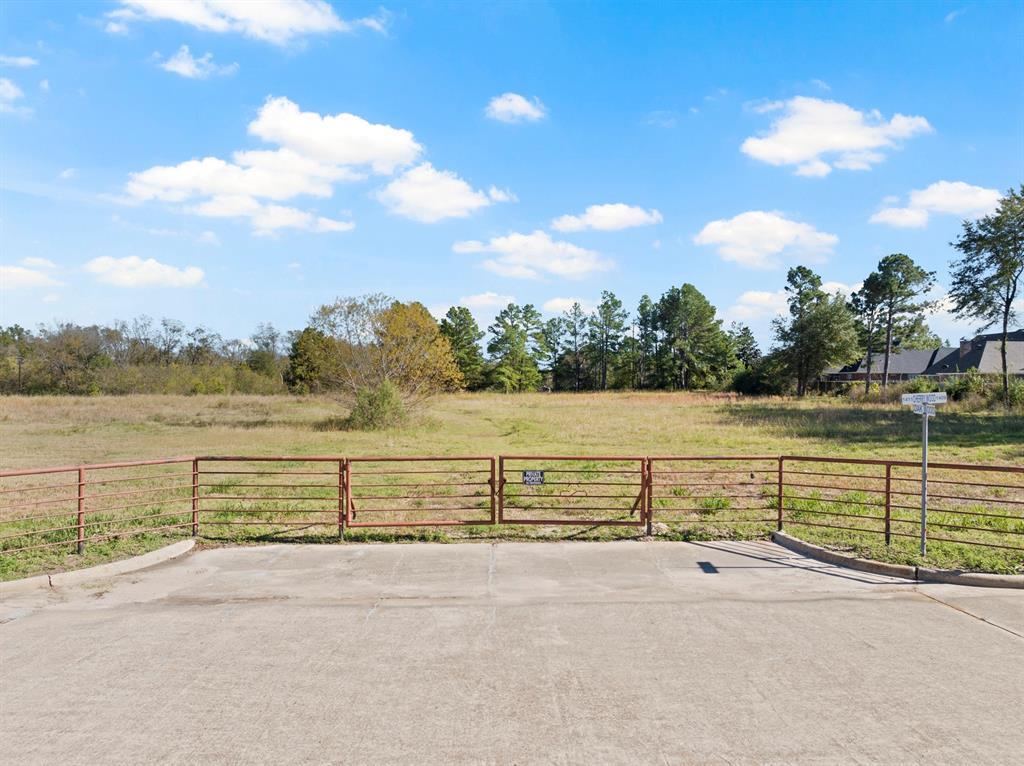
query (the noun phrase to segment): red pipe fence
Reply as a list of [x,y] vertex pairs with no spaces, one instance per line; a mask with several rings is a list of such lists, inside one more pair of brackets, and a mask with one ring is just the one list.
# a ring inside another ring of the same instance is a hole
[[[920,537],[920,463],[908,461],[796,456],[496,456],[352,457],[350,456],[192,456],[153,460],[1,471],[0,476],[0,555],[44,553],[52,549],[82,553],[86,547],[145,534],[187,534],[230,539],[246,534],[275,539],[288,532],[343,536],[346,529],[371,528],[518,525],[637,527],[651,533],[655,523],[702,530],[710,536],[731,528],[760,533],[791,527],[810,535],[850,542],[875,539],[888,545]],[[937,542],[1024,552],[1024,467],[930,462],[927,539]]]

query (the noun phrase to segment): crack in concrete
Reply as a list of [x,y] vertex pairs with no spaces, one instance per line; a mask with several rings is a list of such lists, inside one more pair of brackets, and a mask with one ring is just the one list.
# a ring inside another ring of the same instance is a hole
[[950,608],[967,616],[986,624],[1004,631],[1020,639],[1024,639],[1024,635],[979,615],[973,613],[963,608],[942,600],[925,592],[915,588],[915,592],[937,603]]

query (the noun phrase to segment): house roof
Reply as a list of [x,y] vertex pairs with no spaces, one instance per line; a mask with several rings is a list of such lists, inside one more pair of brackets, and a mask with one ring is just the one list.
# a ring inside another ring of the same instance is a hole
[[[925,370],[924,374],[932,375],[937,374],[962,373],[975,367],[980,373],[1002,373],[1002,366],[1000,348],[1001,344],[998,339],[994,339],[990,336],[980,336],[970,342],[970,348],[962,356],[959,349],[952,349],[950,353],[940,356]],[[1009,374],[1024,374],[1024,339],[1020,340],[1007,340],[1007,367]],[[1024,337],[1024,332],[1014,334]]]
[[[1000,341],[1002,336],[1001,333],[992,333],[988,334],[974,336],[973,341]],[[1009,331],[1007,337],[1008,342],[1011,341],[1024,341],[1024,329],[1019,329],[1017,330]]]
[[[891,352],[889,359],[889,375],[899,375],[922,374],[939,359],[944,358],[951,353],[959,351],[955,348],[941,347],[937,349],[914,350],[910,349]],[[872,353],[872,374],[881,374],[884,366],[884,353]],[[850,371],[856,373],[867,373],[867,358],[865,357]]]
[[[1001,333],[995,333],[978,336],[962,344],[963,352],[960,347],[943,347],[921,350],[895,350],[889,355],[889,375],[938,375],[963,373],[974,367],[981,373],[1002,373],[1000,349]],[[1024,329],[1010,332],[1007,337],[1007,367],[1010,374],[1024,374]],[[867,357],[846,366],[829,368],[824,375],[849,374],[867,374]],[[881,375],[884,367],[884,352],[872,352],[872,378]]]

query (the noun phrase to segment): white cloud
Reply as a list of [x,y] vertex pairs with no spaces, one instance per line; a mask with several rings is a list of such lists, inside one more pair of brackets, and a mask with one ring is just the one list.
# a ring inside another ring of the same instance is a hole
[[933,183],[924,189],[911,191],[907,207],[891,207],[883,208],[868,219],[872,223],[879,223],[902,228],[921,228],[927,225],[931,213],[948,214],[971,218],[976,218],[990,213],[995,210],[1001,195],[998,190],[970,185],[961,181],[952,182],[943,180]]
[[1001,195],[998,190],[974,186],[961,182],[938,181],[922,190],[911,191],[910,206],[914,208],[922,208],[934,212],[958,215],[969,215],[980,216],[993,212],[996,208]]
[[573,232],[588,229],[607,231],[660,223],[663,219],[659,211],[653,209],[649,210],[621,203],[591,205],[580,215],[564,215],[553,220],[551,224],[552,228],[564,232]]
[[26,257],[21,260],[22,265],[30,268],[39,269],[53,269],[57,268],[56,264],[48,259],[39,257]]
[[256,234],[265,235],[276,233],[278,229],[292,228],[319,233],[352,231],[355,227],[354,223],[319,217],[309,212],[295,208],[274,204],[263,204],[252,197],[244,195],[217,195],[198,205],[188,208],[187,211],[201,216],[219,218],[248,218]]
[[16,266],[0,265],[0,289],[6,290],[55,286],[61,284],[51,276],[38,269]]
[[771,291],[746,291],[739,296],[734,304],[725,310],[724,317],[730,320],[745,321],[785,314],[788,309],[788,297],[785,290]]
[[927,225],[929,215],[927,210],[908,208],[883,208],[871,216],[869,223],[884,224],[895,227],[904,228],[921,228]]
[[125,189],[131,198],[141,201],[154,200],[176,202],[199,196],[230,195],[261,197],[277,200],[284,200],[300,195],[331,197],[333,190],[332,183],[341,180],[352,180],[353,175],[349,169],[315,162],[284,148],[274,151],[235,152],[232,163],[213,157],[186,161],[175,166],[156,166],[141,172],[131,174]]
[[348,21],[339,18],[331,5],[324,0],[265,0],[245,2],[238,0],[121,0],[121,7],[107,13],[107,31],[113,34],[127,33],[129,24],[136,21],[175,21],[204,31],[220,33],[235,33],[278,45],[285,45],[310,35],[354,31],[362,26],[384,33],[389,16],[385,14]]
[[720,219],[708,223],[694,239],[695,244],[716,246],[719,254],[725,261],[732,261],[751,268],[769,268],[778,265],[778,256],[783,254],[794,257],[818,258],[830,252],[839,241],[836,235],[818,231],[811,225],[786,219],[780,212],[749,211],[728,219]]
[[0,66],[23,68],[33,67],[38,65],[38,60],[28,56],[20,56],[0,55]]
[[457,304],[471,310],[490,309],[496,309],[503,308],[511,303],[515,303],[515,297],[511,295],[505,295],[496,293],[492,291],[488,291],[480,294],[460,297]]
[[[756,290],[743,292],[722,314],[725,319],[731,321],[749,322],[784,315],[788,312],[788,296],[784,288],[776,291],[762,291]],[[829,294],[839,293],[847,297],[862,286],[862,283],[848,284],[835,281],[822,282],[821,289]]]
[[31,109],[27,107],[16,105],[16,102],[23,98],[24,94],[20,88],[10,80],[6,78],[0,78],[0,113],[6,113],[22,115],[26,115],[31,114]]
[[958,18],[967,12],[967,8],[954,10],[946,14],[944,18],[945,23],[950,24]]
[[743,109],[758,114],[765,114],[783,109],[785,106],[785,101],[764,99],[755,99],[743,103]]
[[350,166],[368,165],[377,173],[390,174],[398,167],[411,164],[423,150],[410,131],[394,128],[388,125],[371,123],[356,115],[345,113],[323,116],[314,112],[301,112],[296,104],[286,98],[269,98],[248,128],[249,133],[267,141],[279,144],[309,158],[325,163]]
[[487,269],[501,276],[520,278],[536,278],[546,274],[572,279],[579,279],[611,268],[614,264],[595,251],[585,249],[565,241],[554,241],[545,231],[537,230],[530,234],[513,233],[506,236],[492,238],[486,243],[475,241],[456,242],[452,249],[458,253],[490,253],[499,256],[484,261],[482,265]]
[[76,168],[66,168],[57,175],[60,180],[69,180],[76,176],[77,172]]
[[570,310],[574,303],[579,303],[582,310],[586,313],[590,313],[596,309],[596,303],[584,299],[569,297],[556,297],[542,303],[542,309],[547,312],[560,314]]
[[508,123],[534,122],[543,119],[547,113],[547,109],[537,97],[530,100],[516,93],[507,92],[491,99],[485,110],[486,117]]
[[60,299],[60,295],[56,293],[48,293],[43,296],[41,300],[46,303],[57,303]]
[[229,75],[235,73],[238,69],[238,63],[220,66],[213,63],[213,53],[208,53],[198,58],[193,57],[188,45],[182,45],[174,55],[159,66],[166,71],[174,73],[186,78],[195,79],[204,79],[212,75]]
[[432,304],[427,310],[439,321],[444,318],[452,306],[459,306],[467,308],[480,322],[484,317],[492,316],[499,310],[516,301],[515,296],[498,294],[492,291],[488,291],[479,294],[460,297],[454,304],[444,303]]
[[500,189],[492,184],[488,191],[488,197],[494,202],[518,202],[518,197],[510,191],[506,189]]
[[480,208],[490,205],[493,198],[483,192],[474,189],[465,181],[452,172],[436,170],[430,163],[424,163],[407,171],[376,193],[376,197],[393,213],[425,223],[432,223],[448,218],[463,218]]
[[844,296],[847,297],[858,290],[863,286],[863,282],[859,282],[854,284],[848,284],[836,281],[827,281],[822,283],[821,288],[823,291],[829,294],[839,293]]
[[[227,160],[212,156],[187,160],[176,165],[156,166],[131,174],[124,187],[128,202],[158,201],[189,204],[182,208],[183,212],[210,217],[249,217],[257,233],[268,233],[286,227],[318,232],[349,231],[355,224],[321,217],[295,207],[278,204],[302,195],[330,198],[337,182],[364,180],[369,173],[389,175],[413,163],[423,149],[409,131],[369,122],[353,114],[324,115],[303,111],[287,98],[268,98],[248,127],[249,133],[279,146],[270,149],[237,151]],[[401,174],[374,195],[395,213],[426,222],[464,216],[495,202],[516,200],[510,191],[491,186],[487,192],[476,190],[453,172],[435,169],[430,163],[422,163]]]
[[214,156],[188,160],[177,165],[153,167],[130,175],[124,189],[131,201],[197,202],[183,210],[200,215],[216,217],[248,217],[259,234],[283,228],[299,228],[317,232],[348,231],[355,224],[315,216],[296,208],[264,204],[261,199],[279,202],[302,195],[329,198],[336,182],[364,179],[364,171],[352,166],[366,166],[385,174],[415,158],[421,149],[410,132],[368,122],[352,114],[326,115],[302,111],[287,98],[270,98],[249,126],[250,133],[282,145],[277,149],[236,151],[229,162]]
[[196,239],[196,241],[201,244],[213,245],[214,246],[219,246],[221,242],[217,234],[210,230],[204,230]]
[[39,87],[42,91],[46,92],[50,92],[50,84],[48,79],[44,79],[39,82]]
[[[669,110],[655,110],[648,113],[643,120],[645,124],[661,128],[675,128],[679,121],[679,115],[675,111]],[[694,107],[690,109],[691,113],[697,113],[699,110]]]
[[141,287],[189,287],[199,285],[205,276],[203,270],[193,265],[180,270],[173,266],[161,263],[152,258],[143,260],[137,256],[118,258],[103,256],[92,260],[85,264],[84,269],[93,274],[98,281],[120,287],[132,288]]
[[829,174],[833,167],[850,170],[866,170],[885,159],[885,151],[896,147],[900,140],[933,131],[925,117],[896,114],[887,122],[877,110],[862,112],[842,103],[801,96],[782,102],[771,102],[758,108],[761,113],[782,110],[768,132],[758,137],[748,137],[740,149],[749,156],[772,165],[795,165],[797,175],[820,177]]

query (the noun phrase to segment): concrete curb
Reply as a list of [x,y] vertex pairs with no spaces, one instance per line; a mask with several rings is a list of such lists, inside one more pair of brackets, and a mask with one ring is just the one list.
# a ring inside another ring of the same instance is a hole
[[912,580],[917,579],[916,566],[892,564],[859,558],[835,552],[816,545],[811,544],[790,536],[782,532],[772,532],[772,538],[773,542],[802,555],[818,560],[856,570],[880,575],[898,577]]
[[42,575],[0,583],[0,599],[34,590],[55,587],[68,587],[92,580],[100,579],[144,569],[184,555],[193,549],[196,541],[189,538],[141,555],[118,561],[77,570],[49,575]]
[[924,582],[940,583],[973,586],[1024,589],[1024,575],[1008,575],[968,572],[957,570],[945,570],[894,564],[859,558],[829,550],[803,541],[781,532],[772,532],[772,540],[780,546],[814,559],[856,570],[881,575],[897,577]]
[[920,581],[986,587],[1024,589],[1024,575],[1008,575],[972,572],[965,572],[961,570],[943,570],[917,567],[917,577]]

